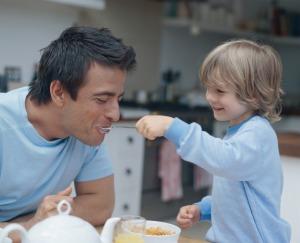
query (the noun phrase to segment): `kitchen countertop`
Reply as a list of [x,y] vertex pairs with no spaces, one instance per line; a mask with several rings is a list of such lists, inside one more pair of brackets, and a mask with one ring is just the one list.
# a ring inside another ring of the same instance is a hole
[[[120,104],[121,107],[140,108],[146,109],[150,111],[185,111],[185,112],[192,111],[207,111],[207,110],[211,111],[211,108],[208,106],[189,106],[189,105],[176,102],[152,102],[144,103],[142,104],[132,100],[122,100]],[[300,116],[300,101],[298,105],[298,103],[294,105],[283,105],[281,115],[286,116]]]
[[182,111],[186,112],[193,111],[211,111],[211,109],[207,106],[198,106],[192,107],[185,104],[178,103],[174,102],[151,102],[143,104],[138,103],[134,101],[126,100],[127,101],[124,100],[120,102],[120,106],[122,107],[131,108],[139,108],[146,109],[150,111]]
[[281,155],[285,155],[295,157],[299,157],[300,159],[300,133],[292,132],[279,132],[281,133],[277,133],[278,138],[279,150]]

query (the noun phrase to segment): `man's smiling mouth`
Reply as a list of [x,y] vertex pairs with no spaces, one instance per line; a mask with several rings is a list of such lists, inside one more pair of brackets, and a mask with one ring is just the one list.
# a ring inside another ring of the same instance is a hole
[[112,126],[98,126],[96,127],[98,131],[102,134],[106,134],[110,132],[112,128]]

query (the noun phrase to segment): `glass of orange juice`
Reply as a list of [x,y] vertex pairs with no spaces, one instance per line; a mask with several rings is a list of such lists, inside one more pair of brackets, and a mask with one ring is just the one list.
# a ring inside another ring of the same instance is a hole
[[138,216],[129,215],[121,217],[120,221],[117,226],[116,233],[114,241],[114,243],[144,243],[143,237],[144,233],[145,225],[146,221],[144,217]]

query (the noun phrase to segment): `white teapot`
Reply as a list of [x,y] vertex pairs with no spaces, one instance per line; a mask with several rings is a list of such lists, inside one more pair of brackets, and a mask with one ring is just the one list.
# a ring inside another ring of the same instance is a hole
[[[10,224],[4,228],[1,232],[0,237],[0,243],[4,243],[7,242],[7,236],[13,231],[19,232],[21,237],[22,243],[113,243],[114,228],[116,224],[120,221],[120,218],[111,218],[107,220],[100,236],[94,227],[86,221],[80,218],[73,216],[69,215],[71,208],[70,204],[66,200],[62,200],[57,207],[59,214],[48,218],[35,225],[27,232],[24,227],[18,224]],[[62,208],[65,205],[67,209],[64,212]]]

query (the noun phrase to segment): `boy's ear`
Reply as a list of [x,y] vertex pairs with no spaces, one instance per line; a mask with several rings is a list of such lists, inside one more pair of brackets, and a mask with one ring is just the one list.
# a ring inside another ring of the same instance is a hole
[[60,81],[58,80],[53,80],[50,85],[50,92],[51,98],[53,103],[60,107],[62,107],[64,105],[65,99],[65,91]]

